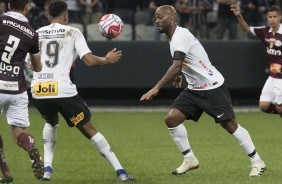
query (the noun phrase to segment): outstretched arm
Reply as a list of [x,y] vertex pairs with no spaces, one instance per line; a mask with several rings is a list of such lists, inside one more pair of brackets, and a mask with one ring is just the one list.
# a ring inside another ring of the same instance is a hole
[[87,66],[96,66],[109,64],[113,64],[120,60],[122,56],[122,52],[121,51],[117,51],[115,47],[113,50],[109,51],[105,57],[102,57],[94,55],[90,53],[85,54],[82,58],[82,59]]
[[173,63],[169,68],[165,74],[159,82],[149,91],[141,97],[140,101],[145,100],[150,100],[155,96],[156,96],[161,88],[166,85],[170,82],[174,80],[179,74],[181,71],[182,65],[182,61],[180,60],[173,60]]
[[229,10],[233,11],[233,12],[237,19],[243,31],[248,33],[249,31],[250,33],[250,28],[248,24],[246,23],[241,14],[240,9],[237,5],[231,4],[230,8],[232,8]]

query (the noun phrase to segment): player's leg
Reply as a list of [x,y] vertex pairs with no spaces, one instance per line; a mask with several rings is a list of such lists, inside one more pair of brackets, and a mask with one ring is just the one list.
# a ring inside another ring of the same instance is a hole
[[102,156],[106,158],[106,159],[114,169],[116,172],[118,179],[122,182],[129,181],[133,181],[135,180],[132,176],[128,175],[126,171],[123,168],[120,163],[114,152],[112,150],[108,142],[104,136],[99,132],[97,132],[97,131],[90,121],[81,126],[82,127],[77,127],[85,137],[89,139],[92,143],[96,149]]
[[282,79],[273,79],[274,81],[274,85],[273,83],[274,88],[275,98],[273,102],[276,106],[276,110],[277,112],[280,116],[282,119]]
[[173,140],[181,152],[184,158],[183,163],[177,168],[173,171],[172,170],[172,174],[176,175],[180,175],[185,173],[190,170],[197,169],[199,166],[199,162],[195,156],[191,148],[188,138],[188,134],[183,122],[186,118],[185,116],[180,110],[176,109],[171,109],[167,115],[165,121]]
[[250,176],[258,176],[262,174],[262,173],[265,169],[265,165],[263,161],[261,159],[258,153],[257,153],[253,142],[248,131],[237,123],[235,119],[235,114],[231,103],[232,101],[227,88],[225,85],[221,86],[221,87],[211,91],[209,94],[211,99],[215,100],[212,104],[217,104],[213,110],[213,106],[211,109],[208,113],[214,117],[216,122],[219,122],[222,127],[226,130],[237,140],[239,144],[250,158],[251,159],[252,167],[251,171]]
[[260,96],[259,105],[259,109],[263,112],[273,114],[277,114],[276,105],[273,103],[275,99],[274,86],[274,79],[270,77],[269,77],[265,83]]
[[202,110],[198,109],[195,105],[193,105],[192,99],[194,100],[196,98],[192,92],[188,90],[184,90],[176,99],[172,105],[170,110],[166,117],[165,122],[169,130],[173,140],[176,144],[183,155],[184,159],[182,164],[171,173],[176,175],[183,174],[187,171],[199,168],[199,162],[195,156],[193,152],[189,142],[187,130],[183,124],[184,120],[189,119],[196,121],[198,120],[202,113]]
[[[246,153],[250,157],[252,164],[252,168],[250,176],[260,175],[261,174],[260,170],[265,170],[265,165],[256,151],[255,147],[251,138],[248,131],[242,127],[237,123],[235,119],[235,115],[234,111],[232,107],[232,101],[227,88],[224,84],[221,87],[211,90],[206,94],[209,100],[209,104],[206,106],[204,106],[206,112],[215,119],[216,122],[219,123],[225,129],[235,138]],[[256,173],[254,172],[257,167],[262,167]]]
[[[1,175],[0,182],[3,183],[8,183],[13,181],[13,179],[11,175],[10,170],[7,163],[4,152],[4,144],[1,134],[0,136],[0,163]],[[4,106],[8,103],[10,103],[9,100],[8,95],[4,94],[0,94],[0,115],[2,115],[3,110]]]
[[28,115],[28,97],[26,92],[23,93],[18,95],[12,95],[12,99],[10,104],[7,110],[7,122],[11,125],[12,133],[15,142],[22,148],[26,151],[28,152],[30,159],[32,166],[31,164],[34,174],[34,175],[37,179],[41,179],[43,175],[43,163],[41,159],[40,155],[35,143],[34,137],[27,132],[27,127],[30,125]]
[[259,176],[264,172],[266,168],[265,164],[260,157],[256,150],[253,142],[248,131],[244,128],[240,126],[240,125],[236,123],[235,119],[231,119],[233,120],[229,120],[220,122],[221,126],[225,129],[237,140],[239,144],[245,152],[249,157],[251,161],[252,165],[252,170],[251,168],[250,176]]
[[13,182],[13,179],[11,175],[9,167],[8,167],[4,152],[3,141],[1,135],[0,136],[0,165],[1,171],[2,177],[1,175],[0,182],[3,183],[8,183]]
[[44,171],[43,180],[51,180],[53,171],[52,163],[53,161],[55,145],[56,141],[57,133],[57,129],[58,125],[57,124],[53,126],[52,124],[46,122],[43,129],[43,134],[44,152]]
[[282,104],[278,105],[276,105],[277,112],[280,116],[282,119]]
[[60,112],[67,122],[69,126],[76,126],[85,137],[90,140],[96,149],[100,154],[106,158],[106,159],[116,171],[118,178],[118,180],[122,182],[135,181],[135,180],[132,176],[128,175],[126,171],[124,170],[115,154],[112,150],[108,142],[104,136],[99,132],[95,128],[90,121],[91,117],[91,113],[85,102],[77,95],[73,97],[64,99],[60,101],[60,108],[61,108]]
[[52,163],[53,163],[54,151],[56,141],[58,122],[58,111],[56,101],[56,99],[33,99],[33,102],[35,106],[45,120],[46,121],[44,125],[43,132],[44,155],[44,170],[43,179],[44,181],[48,181],[52,179],[53,170]]
[[36,178],[37,179],[42,179],[43,175],[43,162],[40,156],[40,154],[35,143],[34,137],[28,133],[27,134],[27,130],[25,128],[19,127],[13,125],[11,126],[12,130],[14,139],[21,148],[28,152],[30,158],[31,164],[31,166],[33,170],[34,175]]

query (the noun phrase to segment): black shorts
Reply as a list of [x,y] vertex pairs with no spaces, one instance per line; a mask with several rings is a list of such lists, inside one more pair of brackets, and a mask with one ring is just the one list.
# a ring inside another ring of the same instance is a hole
[[222,122],[223,121],[230,120],[235,118],[235,114],[232,105],[232,101],[226,85],[223,85],[215,89],[207,90],[194,90],[186,89],[180,93],[180,94],[175,100],[171,107],[180,110],[186,117],[186,119],[191,119],[197,122],[201,116],[204,111],[209,115],[214,118],[216,123]]
[[84,102],[80,96],[76,95],[77,96],[63,98],[59,98],[39,99],[33,99],[34,104],[35,106],[41,114],[42,116],[46,121],[54,126],[58,123],[58,113],[59,113],[63,116],[67,123],[70,127],[76,126],[79,127],[90,121],[91,117],[91,113],[85,102]]

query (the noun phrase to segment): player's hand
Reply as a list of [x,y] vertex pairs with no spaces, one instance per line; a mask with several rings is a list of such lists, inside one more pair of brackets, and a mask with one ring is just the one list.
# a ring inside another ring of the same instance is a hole
[[179,75],[176,77],[175,78],[173,82],[173,85],[177,88],[181,88],[182,80],[182,75],[183,74]]
[[122,51],[117,51],[117,50],[115,47],[114,49],[107,53],[106,57],[107,63],[112,64],[113,64],[120,60],[122,56]]
[[158,94],[159,90],[155,88],[153,88],[145,94],[140,98],[140,101],[146,100],[150,100],[155,96]]
[[241,14],[240,9],[237,5],[233,4],[230,5],[230,10],[233,11],[234,15],[237,16]]

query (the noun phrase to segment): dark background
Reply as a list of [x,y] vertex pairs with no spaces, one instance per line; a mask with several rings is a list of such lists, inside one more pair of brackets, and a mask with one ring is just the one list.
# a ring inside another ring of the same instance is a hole
[[[171,84],[162,89],[157,97],[152,102],[139,102],[140,97],[148,90],[155,85],[158,80],[164,75],[171,63],[171,58],[169,48],[169,43],[165,41],[141,42],[129,41],[108,41],[106,42],[92,42],[88,44],[94,55],[105,56],[109,50],[116,48],[123,51],[123,57],[117,64],[95,67],[88,67],[82,62],[78,60],[74,73],[74,79],[80,94],[87,102],[96,105],[166,105],[171,103],[174,98],[178,95],[181,90],[174,88]],[[232,97],[234,105],[254,105],[258,104],[260,92],[267,77],[266,69],[267,65],[264,48],[259,41],[220,41],[216,40],[212,41],[202,41],[202,43],[206,50],[212,63],[223,75]]]

